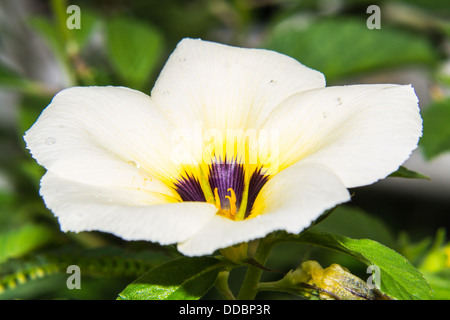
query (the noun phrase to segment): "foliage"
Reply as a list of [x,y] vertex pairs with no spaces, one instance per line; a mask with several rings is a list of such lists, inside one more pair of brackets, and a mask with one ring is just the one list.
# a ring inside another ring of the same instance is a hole
[[[374,32],[366,27],[365,21],[348,19],[328,19],[324,20],[313,21],[306,27],[296,25],[295,21],[289,22],[283,21],[281,26],[276,26],[268,39],[267,47],[276,51],[284,53],[297,59],[306,65],[323,72],[328,81],[333,81],[340,77],[368,71],[390,68],[412,63],[432,63],[435,59],[435,54],[427,38],[417,36],[410,32],[387,27],[383,28],[383,32]],[[330,52],[338,53],[330,59]],[[328,36],[334,34],[333,38]]]
[[426,281],[417,269],[408,262],[404,257],[392,250],[372,240],[366,239],[361,239],[357,240],[334,234],[306,232],[298,237],[298,241],[305,242],[339,251],[361,261],[368,266],[375,265],[379,267],[381,272],[380,276],[381,284],[380,291],[396,299],[428,299],[432,297],[431,290]]
[[450,128],[449,124],[450,116],[450,99],[444,99],[446,100],[437,101],[432,104],[423,112],[424,126],[424,135],[420,142],[424,153],[427,158],[431,159],[443,153],[450,151]]
[[194,258],[181,258],[170,261],[151,270],[140,277],[128,286],[119,294],[119,298],[125,300],[196,300],[202,297],[214,284],[219,272],[223,267],[221,261],[217,259],[209,257],[196,257]]
[[124,82],[130,86],[138,89],[142,88],[146,81],[153,72],[162,53],[162,37],[159,32],[150,25],[146,25],[130,19],[122,18],[115,18],[108,21],[106,27],[107,50],[113,66]]

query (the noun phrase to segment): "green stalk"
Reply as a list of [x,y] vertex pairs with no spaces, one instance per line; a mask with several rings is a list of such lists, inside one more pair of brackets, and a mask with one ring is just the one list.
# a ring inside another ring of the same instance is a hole
[[56,20],[56,27],[61,41],[65,44],[68,42],[71,36],[66,24],[66,19],[67,19],[66,15],[67,1],[61,0],[52,0],[51,2],[51,6],[52,12]]
[[[247,272],[242,285],[240,291],[238,295],[238,300],[254,300],[259,289],[259,282],[263,271],[262,269],[252,265],[249,265],[247,271]],[[269,256],[271,250],[273,246],[272,240],[272,236],[270,234],[269,236],[261,240],[259,244],[254,258],[260,265],[264,266]]]
[[219,292],[225,299],[230,300],[236,300],[236,299],[229,287],[228,282],[229,274],[229,270],[225,270],[220,272],[216,280],[215,286]]
[[80,83],[84,85],[94,85],[94,80],[91,71],[82,58],[80,52],[80,48],[72,33],[67,26],[67,12],[66,12],[68,5],[67,1],[63,0],[51,0],[51,6],[52,12],[55,18],[56,28],[58,33],[59,39],[63,46],[64,50],[64,55],[62,58],[66,66],[67,71],[72,83]]
[[70,33],[67,28],[66,21],[67,17],[66,16],[67,1],[63,0],[50,0],[50,6],[53,16],[55,20],[55,26],[59,42],[62,46],[62,50],[60,58],[63,64],[63,66],[69,78],[70,86],[77,85],[77,78],[76,74],[73,69],[68,48],[68,44],[70,39]]

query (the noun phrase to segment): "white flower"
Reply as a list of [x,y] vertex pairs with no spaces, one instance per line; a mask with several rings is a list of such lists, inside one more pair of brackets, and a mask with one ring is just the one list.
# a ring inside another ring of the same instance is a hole
[[48,170],[42,179],[40,192],[47,206],[58,218],[62,230],[76,232],[94,230],[112,233],[128,240],[147,240],[165,245],[177,243],[179,251],[187,255],[211,254],[218,249],[262,237],[276,230],[298,233],[306,228],[326,210],[350,199],[348,188],[371,184],[395,171],[417,146],[422,127],[417,98],[411,86],[386,84],[326,87],[323,74],[306,67],[290,57],[267,50],[238,48],[200,40],[183,39],[168,60],[149,96],[124,87],[77,87],[66,89],[57,94],[24,137],[33,157]]

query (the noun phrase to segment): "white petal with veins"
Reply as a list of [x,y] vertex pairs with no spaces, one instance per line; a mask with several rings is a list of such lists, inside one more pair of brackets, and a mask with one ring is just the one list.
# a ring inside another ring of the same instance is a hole
[[170,244],[185,240],[193,235],[215,216],[217,209],[212,205],[201,202],[162,203],[149,205],[147,201],[154,203],[153,195],[141,190],[131,190],[123,188],[105,187],[98,187],[75,182],[61,178],[48,171],[42,179],[40,192],[44,199],[46,206],[55,213],[58,218],[62,230],[75,232],[96,230],[111,233],[127,240],[144,240],[156,242],[163,244]]
[[197,121],[201,121],[207,130],[212,129],[222,130],[239,128],[248,129],[256,129],[270,112],[279,103],[287,97],[295,93],[306,90],[325,86],[324,76],[319,72],[308,68],[292,58],[269,50],[257,49],[238,48],[212,42],[195,39],[184,39],[178,45],[167,61],[151,93],[152,98],[164,114],[179,126],[190,126]]
[[55,96],[51,103],[43,112],[36,123],[26,132],[25,139],[27,146],[38,163],[59,176],[79,182],[101,186],[111,186],[135,188],[142,188],[177,198],[176,194],[158,179],[177,175],[176,170],[169,158],[172,149],[166,133],[172,130],[169,123],[154,105],[148,96],[135,90],[119,87],[74,87],[62,91]]
[[278,128],[281,133],[279,146],[280,170],[300,161],[305,160],[323,164],[331,168],[342,180],[347,188],[370,184],[385,177],[397,169],[409,156],[416,147],[422,132],[422,121],[419,111],[417,98],[411,86],[383,84],[355,85],[339,87],[330,87],[302,92],[292,96],[285,100],[271,113],[263,127],[272,129]]

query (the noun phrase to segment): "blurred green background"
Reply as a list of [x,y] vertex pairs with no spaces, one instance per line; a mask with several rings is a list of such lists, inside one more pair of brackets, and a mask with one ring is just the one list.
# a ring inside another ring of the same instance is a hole
[[[424,135],[418,148],[404,166],[426,175],[431,179],[412,179],[390,178],[371,186],[353,190],[353,202],[338,209],[316,228],[356,238],[369,238],[380,242],[400,252],[422,271],[435,292],[435,299],[450,299],[450,245],[446,234],[450,226],[450,7],[448,0],[375,1],[339,0],[252,0],[140,1],[107,0],[89,1],[1,0],[0,6],[0,299],[114,299],[125,286],[151,267],[178,255],[175,249],[142,242],[126,242],[116,237],[98,232],[74,234],[61,232],[56,219],[45,207],[39,195],[39,181],[44,172],[30,156],[21,137],[48,104],[55,93],[64,88],[76,85],[123,85],[149,93],[164,63],[178,41],[185,37],[200,38],[238,46],[267,48],[290,55],[304,64],[325,73],[328,85],[360,83],[391,83],[412,84],[419,98],[424,122]],[[287,271],[307,259],[316,259],[325,267],[334,262],[341,264],[365,280],[368,276],[362,264],[334,252],[295,245],[282,245],[275,249],[268,263],[269,268]],[[72,264],[78,264],[82,271],[82,290],[68,290],[66,267]],[[66,23],[73,13],[67,13],[68,5],[77,5],[81,11],[80,29],[68,29]],[[373,12],[367,13],[369,4],[380,7],[381,29],[369,29],[366,23]],[[242,275],[238,269],[231,279],[232,289],[241,281]],[[293,296],[261,293],[258,297],[293,299]],[[276,280],[281,276],[275,272],[264,275],[264,280]],[[214,288],[205,298],[218,298]]]

